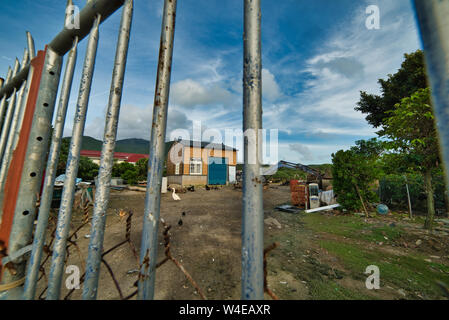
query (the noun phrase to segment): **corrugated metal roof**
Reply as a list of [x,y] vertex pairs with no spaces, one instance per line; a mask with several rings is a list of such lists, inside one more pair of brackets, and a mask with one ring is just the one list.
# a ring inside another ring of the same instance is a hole
[[[145,158],[148,159],[149,157],[148,155],[144,154],[122,153],[124,152],[115,152],[114,155],[114,159],[124,160],[125,161],[134,163],[141,159]],[[89,157],[93,157],[100,158],[101,156],[101,151],[91,150],[81,150],[80,155],[82,156]]]

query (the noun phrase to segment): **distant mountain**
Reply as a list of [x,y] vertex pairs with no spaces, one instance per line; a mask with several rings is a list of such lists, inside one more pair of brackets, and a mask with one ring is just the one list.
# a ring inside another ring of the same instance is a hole
[[[133,153],[140,154],[148,154],[150,146],[148,140],[134,138],[128,139],[118,140],[116,143],[115,152]],[[92,150],[101,151],[102,147],[102,141],[88,136],[84,136],[82,143],[82,150]],[[166,153],[169,147],[171,146],[172,142],[166,142]],[[65,137],[64,140],[70,140],[70,137]]]
[[115,151],[118,152],[132,153],[143,154],[148,154],[149,152],[149,142],[148,140],[140,139],[125,139],[123,140],[119,140],[116,142],[116,146]]

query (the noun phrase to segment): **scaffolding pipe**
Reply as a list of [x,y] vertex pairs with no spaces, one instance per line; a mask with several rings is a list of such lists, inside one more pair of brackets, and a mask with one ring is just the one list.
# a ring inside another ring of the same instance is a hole
[[73,47],[68,55],[65,72],[62,84],[58,107],[54,127],[50,150],[47,163],[44,183],[39,211],[37,224],[34,236],[32,250],[29,262],[27,268],[23,299],[26,300],[31,300],[35,298],[36,285],[38,281],[40,266],[49,216],[53,195],[54,185],[59,157],[64,127],[73,79],[77,56],[77,48],[78,42],[76,38]]
[[27,31],[26,33],[27,39],[27,47],[29,55],[30,61],[34,59],[35,57],[35,47],[34,40],[30,32]]
[[[77,37],[80,43],[89,33],[97,16],[100,15],[101,19],[100,24],[104,21],[117,10],[122,6],[125,0],[90,0],[75,18],[79,23],[80,28],[75,28],[69,29],[64,26],[63,30],[50,42],[49,47],[61,56],[63,56],[72,48],[73,40]],[[13,78],[9,84],[0,89],[0,97],[4,95],[8,97],[12,94],[14,88],[18,89],[27,78],[29,64],[18,74]]]
[[123,9],[119,32],[111,86],[105,126],[99,173],[96,187],[95,202],[93,214],[90,241],[88,249],[88,256],[86,264],[86,273],[83,291],[83,299],[88,300],[94,300],[97,296],[98,284],[104,237],[106,218],[106,213],[109,201],[112,170],[114,163],[114,152],[116,141],[123,86],[126,67],[127,57],[133,12],[133,0],[126,0]]
[[427,71],[432,91],[432,102],[437,124],[441,149],[441,154],[446,167],[446,185],[449,185],[449,178],[447,170],[449,163],[449,130],[447,127],[449,120],[449,22],[448,18],[449,14],[449,1],[433,0],[415,0],[414,3],[425,55]]
[[[100,17],[98,15],[92,29],[87,46],[80,87],[77,106],[75,115],[71,141],[67,161],[64,185],[61,198],[61,204],[58,217],[50,271],[48,284],[47,300],[59,300],[66,251],[67,239],[70,229],[70,224],[79,163],[80,154],[88,104],[92,81],[93,76],[98,45]],[[98,2],[94,0],[91,2]]]
[[[7,147],[10,135],[12,136],[11,132],[11,128],[14,124],[14,117],[16,108],[16,104],[17,96],[16,89],[14,89],[11,97],[8,103],[8,109],[7,113],[5,117],[5,124],[2,131],[0,139],[0,160],[2,168],[7,156],[9,155],[7,151]],[[1,182],[0,185],[1,187]]]
[[165,154],[165,143],[171,72],[175,28],[177,0],[165,0],[162,25],[157,78],[153,111],[153,115],[150,144],[146,195],[142,236],[140,255],[140,271],[138,285],[138,300],[149,300],[154,298],[155,271],[157,255],[158,239],[158,226],[160,214],[160,202],[163,166]]
[[[25,147],[25,152],[23,156],[24,161],[20,179],[16,201],[14,206],[8,206],[14,208],[14,215],[9,236],[8,251],[11,256],[28,245],[31,240],[33,223],[35,219],[36,207],[36,203],[40,190],[44,165],[48,148],[48,143],[56,98],[58,90],[62,61],[62,57],[55,53],[48,47],[45,53],[36,101],[31,101],[33,104],[31,111],[27,110],[27,117],[33,116],[33,119]],[[26,259],[24,256],[20,256],[14,261],[15,273],[5,268],[1,283],[11,283],[23,279],[25,275]],[[6,297],[8,299],[21,299],[23,287],[18,287],[1,294],[0,299]],[[22,155],[18,155],[18,161],[22,160]],[[31,107],[28,101],[27,108]]]
[[[21,126],[21,117],[24,106],[23,105],[23,99],[26,92],[26,87],[27,85],[26,80],[22,85],[17,95],[14,112],[11,123],[8,137],[6,146],[1,164],[0,171],[0,190],[2,189],[4,184],[7,172],[10,162],[12,153],[14,149],[14,144],[16,137],[20,132]],[[29,53],[27,49],[25,49],[23,58],[21,66],[25,66],[28,62],[29,57]]]
[[[10,132],[10,128],[14,112],[15,106],[17,88],[13,88],[13,90],[10,101],[8,102],[8,106],[0,138],[0,162],[4,161],[3,160],[4,153],[6,148],[7,140]],[[15,64],[13,70],[13,78],[19,72],[20,66],[19,60],[16,57]]]
[[[1,129],[3,125],[4,115],[6,109],[7,103],[7,98],[8,97],[4,96],[1,98],[0,105],[0,129]],[[11,80],[12,76],[12,70],[9,66],[6,78],[4,81],[3,85],[7,85],[10,80]]]
[[244,41],[243,116],[244,146],[243,208],[242,227],[242,300],[262,300],[264,296],[263,257],[263,189],[260,167],[261,143],[262,136],[259,129],[262,129],[262,85],[261,72],[262,68],[261,49],[261,13],[260,0],[244,0]]

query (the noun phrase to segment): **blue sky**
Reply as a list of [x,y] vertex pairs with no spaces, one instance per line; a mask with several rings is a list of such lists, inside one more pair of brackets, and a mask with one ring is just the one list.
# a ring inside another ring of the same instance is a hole
[[[363,115],[354,111],[360,90],[378,93],[377,79],[385,77],[399,68],[405,54],[421,48],[410,0],[277,0],[262,0],[263,99],[264,129],[279,129],[279,159],[308,164],[331,162],[331,153],[350,147],[357,140],[375,137],[375,130],[366,123]],[[243,0],[178,0],[178,9],[169,113],[168,136],[176,129],[192,129],[192,121],[201,121],[202,128],[225,129],[242,129],[242,28]],[[149,138],[150,134],[163,0],[136,0],[119,128],[119,138]],[[26,44],[25,30],[32,31],[37,49],[42,49],[62,28],[66,0],[3,0],[0,15],[3,27],[0,33],[0,73],[3,77],[16,56],[20,59]],[[85,134],[101,139],[103,134],[105,112],[108,99],[120,13],[116,13],[100,27],[100,42],[88,114]],[[65,132],[66,137],[71,135],[74,111],[79,85],[79,77],[87,41],[82,41],[80,47]],[[380,30],[368,30],[365,26],[366,8],[372,4],[380,6]],[[86,1],[75,0],[75,4],[82,8]]]

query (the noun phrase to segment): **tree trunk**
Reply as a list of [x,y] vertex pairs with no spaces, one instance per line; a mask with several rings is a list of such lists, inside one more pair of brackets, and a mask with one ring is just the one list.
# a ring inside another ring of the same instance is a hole
[[445,181],[444,199],[445,207],[446,216],[449,217],[449,195],[447,185]]
[[358,184],[354,184],[356,190],[363,207],[363,208],[365,212],[366,217],[369,217],[369,214],[367,210],[364,202],[359,189],[357,185]]
[[434,195],[432,185],[432,177],[431,170],[427,170],[424,176],[426,188],[427,196],[427,215],[425,223],[425,228],[429,230],[433,230],[433,225],[435,212],[434,201]]

